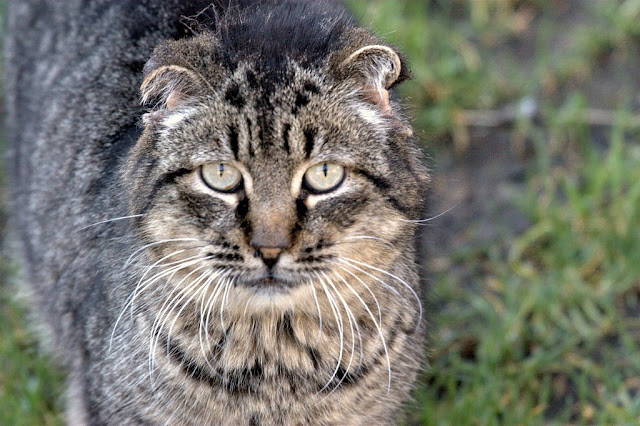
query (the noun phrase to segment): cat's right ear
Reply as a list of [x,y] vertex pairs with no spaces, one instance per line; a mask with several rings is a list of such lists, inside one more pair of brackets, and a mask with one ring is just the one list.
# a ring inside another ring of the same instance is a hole
[[201,78],[196,72],[184,67],[177,65],[163,65],[154,69],[147,74],[141,86],[141,99],[143,104],[151,107],[152,111],[144,116],[144,121],[146,122],[162,115],[168,111],[174,110],[189,103],[189,100],[202,92],[204,83]]

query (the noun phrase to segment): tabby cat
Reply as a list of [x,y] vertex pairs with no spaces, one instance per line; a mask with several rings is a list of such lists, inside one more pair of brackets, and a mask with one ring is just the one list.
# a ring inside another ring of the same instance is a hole
[[415,237],[429,178],[409,124],[389,90],[408,77],[405,61],[396,50],[357,25],[340,3],[330,0],[195,1],[165,0],[13,0],[8,7],[5,84],[16,229],[23,248],[25,279],[30,283],[39,315],[51,335],[52,346],[69,372],[68,421],[72,424],[294,425],[392,424],[397,421],[421,365],[423,332]]

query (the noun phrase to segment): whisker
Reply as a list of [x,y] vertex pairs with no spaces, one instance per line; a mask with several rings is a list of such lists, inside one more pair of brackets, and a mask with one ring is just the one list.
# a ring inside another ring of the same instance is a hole
[[307,277],[309,280],[309,284],[311,288],[315,303],[318,311],[319,323],[318,336],[317,338],[319,339],[322,333],[322,315],[317,295],[314,284],[310,276],[307,273]]
[[424,224],[434,220],[448,213],[460,205],[462,203],[456,203],[456,204],[442,212],[436,215],[429,218],[419,220],[399,219],[400,221],[405,222],[416,224]]
[[226,288],[229,276],[233,270],[230,268],[226,268],[222,274],[222,277],[218,281],[214,290],[208,301],[208,308],[206,317],[205,328],[208,333],[209,327],[209,323],[212,311],[215,306],[217,299],[220,295]]
[[202,295],[199,302],[200,306],[200,317],[198,323],[198,336],[201,352],[207,363],[210,367],[212,367],[209,362],[206,350],[205,349],[203,339],[203,334],[207,333],[205,339],[208,345],[209,344],[208,333],[207,331],[203,332],[205,320],[205,312],[206,310],[205,297],[214,279],[215,281],[215,271],[211,271],[209,276],[204,283],[202,287],[203,287]]
[[[222,276],[218,281],[212,293],[207,302],[207,312],[205,318],[205,332],[207,341],[211,340],[210,339],[209,332],[209,321],[211,316],[212,310],[215,305],[218,296],[220,292],[226,285],[226,281],[233,270],[230,268],[224,268],[218,276]],[[207,358],[207,364],[214,370],[213,366],[209,363],[208,356]],[[215,354],[216,357],[219,354]]]
[[388,388],[387,393],[389,393],[391,388],[391,370],[390,359],[385,339],[382,330],[382,323],[376,323],[375,318],[369,307],[357,292],[342,276],[338,274],[338,277],[349,289],[358,299],[362,304],[365,309],[369,315],[377,330],[380,337],[387,361],[388,367]]
[[[144,265],[146,266],[140,265],[139,267],[140,269],[144,269],[144,274],[148,273],[149,271],[154,269],[157,268],[162,268],[169,267],[185,262],[185,261],[199,258],[203,259],[200,253],[196,255],[187,258],[160,264],[153,266],[155,265]],[[211,257],[207,257],[206,256],[205,260]],[[181,249],[185,251],[189,249]]]
[[[202,261],[211,259],[210,255],[204,258],[199,255],[195,255],[187,258],[165,263],[158,264],[158,262],[146,268],[134,290],[132,298],[136,298],[138,294],[160,279],[165,277],[171,273],[171,277],[176,272],[184,268],[198,263]],[[144,281],[145,276],[157,267],[163,268],[170,267],[169,269],[159,271]],[[185,251],[184,249],[179,252]]]
[[[177,321],[180,317],[182,313],[190,304],[182,302],[189,297],[189,293],[191,293],[191,290],[198,287],[203,280],[206,279],[208,273],[205,270],[199,277],[186,287],[186,290],[180,298],[173,303],[173,308],[169,311],[169,315],[178,305],[182,304],[182,306],[175,315],[173,320],[168,330],[167,337],[167,345],[166,350],[167,355],[170,353],[169,348],[171,339],[171,335]],[[201,287],[200,290],[196,293],[196,297],[199,292],[203,292]]]
[[[139,281],[133,292],[132,297],[136,297],[136,293],[139,291],[143,291],[148,288],[151,281],[155,282],[158,275],[166,276],[165,272],[172,271],[176,272],[181,268],[174,268],[174,265],[178,265],[185,264],[189,261],[196,259],[201,260],[207,260],[211,258],[209,256],[202,258],[201,255],[197,255],[175,261],[174,261],[157,265],[148,265],[140,268],[144,270],[143,275],[147,274],[152,270],[156,268],[161,268],[172,267],[165,271],[157,272],[152,276],[142,285]],[[114,290],[123,286],[124,283],[115,287]],[[187,266],[191,265],[194,263],[189,263],[189,265],[184,265]],[[173,278],[171,276],[169,279]]]
[[365,267],[369,268],[393,278],[405,286],[413,295],[417,303],[419,310],[419,318],[416,325],[416,329],[420,324],[422,322],[423,310],[422,304],[418,295],[409,283],[397,276],[389,272],[368,264],[363,262],[348,258],[344,257],[337,260],[341,261],[345,261],[344,263],[349,266],[355,269],[359,269],[350,263],[352,262]]
[[231,287],[232,280],[229,280],[226,284],[221,303],[220,316],[220,322],[222,329],[226,336],[226,330],[227,330],[226,326],[224,322],[224,311],[226,303],[227,303],[228,293]]
[[348,266],[362,273],[375,280],[379,283],[383,285],[388,290],[393,292],[397,296],[401,296],[397,289],[391,286],[386,282],[366,271],[358,267],[347,262],[343,258],[339,258],[335,260],[337,260],[344,265]]
[[338,382],[330,392],[325,397],[325,398],[332,394],[342,384],[346,377],[353,362],[353,359],[355,355],[355,342],[354,323],[357,330],[360,344],[360,360],[362,363],[363,355],[363,346],[361,332],[354,315],[345,299],[333,283],[323,271],[322,274],[326,279],[328,284],[333,288],[345,309],[349,323],[351,334],[351,339],[352,343],[351,348],[351,355],[344,373]]
[[[182,287],[182,283],[186,281],[191,276],[200,270],[210,266],[208,265],[203,265],[191,271],[176,284],[167,298],[161,307],[151,327],[151,335],[149,351],[150,352],[149,363],[150,375],[152,378],[153,366],[155,363],[155,349],[158,345],[158,341],[163,327],[163,323],[173,309],[174,304],[178,298],[182,298],[181,295],[185,295],[191,289],[191,284],[184,288]],[[176,293],[180,294],[173,296]],[[168,339],[167,344],[168,346],[169,341]]]
[[128,306],[132,305],[132,304],[138,293],[140,286],[143,281],[145,276],[155,267],[163,261],[170,257],[174,256],[181,253],[186,250],[182,249],[174,252],[162,258],[149,267],[147,269],[138,282],[131,296],[125,304],[116,320],[111,334],[109,346],[109,351],[111,350],[114,336],[118,325]]
[[178,239],[168,239],[159,241],[145,245],[137,249],[132,253],[124,264],[122,269],[126,269],[132,259],[139,253],[147,248],[161,244],[172,242],[198,241],[197,239],[191,238],[180,238]]
[[133,218],[142,217],[146,215],[144,214],[135,214],[137,215],[133,215],[118,217],[97,222],[91,224],[78,229],[78,232],[98,225],[116,221],[124,220]]
[[353,277],[361,283],[368,291],[374,300],[374,302],[376,305],[378,313],[379,323],[382,324],[382,320],[381,309],[378,301],[377,298],[368,285],[359,277],[350,271],[343,267],[339,268]]
[[326,295],[338,326],[340,337],[339,357],[338,358],[335,369],[332,374],[327,383],[317,392],[318,394],[324,391],[331,383],[336,376],[342,362],[342,355],[344,348],[344,332],[342,318],[341,314],[339,312],[337,304],[330,291],[318,273],[314,271],[314,273],[318,279]]

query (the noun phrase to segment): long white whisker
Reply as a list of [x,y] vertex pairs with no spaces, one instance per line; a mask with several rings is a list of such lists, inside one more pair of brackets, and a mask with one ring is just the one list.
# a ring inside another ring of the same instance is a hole
[[[181,296],[177,296],[172,299],[169,309],[164,317],[168,319],[172,311],[184,301],[188,296],[192,289],[198,286],[201,281],[207,276],[207,272],[205,271],[195,280],[180,292]],[[169,352],[172,331],[177,321],[181,314],[188,305],[186,302],[183,305],[176,314],[167,332],[166,345],[166,353],[169,354]],[[151,350],[157,346],[157,342],[161,333],[165,320],[163,319],[160,323],[156,335],[155,344],[151,346]],[[150,360],[150,374],[153,374],[153,363],[155,360],[155,350]],[[152,328],[153,332],[155,332],[155,328]]]
[[227,330],[226,326],[224,322],[224,312],[225,306],[228,300],[228,295],[230,288],[232,284],[232,280],[229,280],[225,286],[225,291],[224,289],[223,297],[221,302],[220,317],[220,322],[222,329],[226,336],[226,330]]
[[319,393],[323,392],[331,383],[336,376],[341,364],[342,360],[342,355],[344,348],[344,331],[343,326],[342,317],[338,309],[338,306],[330,291],[318,273],[314,271],[314,273],[318,279],[326,295],[329,302],[331,308],[334,314],[335,319],[339,329],[340,339],[339,356],[336,365],[335,369],[332,374],[328,381],[318,392]]
[[409,223],[418,224],[424,224],[434,220],[446,214],[454,209],[460,205],[460,203],[456,203],[456,204],[449,208],[444,211],[443,212],[429,218],[419,220],[399,219],[400,221]]
[[383,238],[375,236],[361,235],[356,235],[354,236],[348,236],[336,241],[336,242],[340,242],[346,240],[351,240],[368,239],[378,241],[385,241]]
[[[133,304],[136,298],[154,284],[165,277],[169,276],[169,281],[178,271],[198,263],[206,259],[203,259],[199,256],[195,256],[176,262],[172,262],[169,264],[161,266],[175,265],[168,269],[160,271],[153,275],[143,282],[139,282],[132,295],[129,299],[128,303],[133,311]],[[126,311],[126,304],[124,308]],[[150,267],[149,270],[154,268]]]
[[[222,275],[217,284],[208,302],[208,307],[205,325],[205,330],[209,331],[209,323],[213,308],[215,305],[219,296],[227,287],[227,280],[233,269],[229,268],[228,267]],[[223,328],[223,332],[225,331]]]
[[[389,272],[368,264],[363,262],[348,258],[343,257],[338,260],[351,267],[355,269],[359,269],[353,265],[352,262],[361,266],[369,268],[393,278],[405,286],[413,295],[416,300],[419,310],[419,318],[417,322],[416,329],[422,321],[423,311],[422,304],[420,298],[411,285],[401,278]],[[383,282],[379,278],[378,281]],[[369,275],[373,277],[375,276]]]
[[334,244],[338,244],[353,243],[357,242],[359,240],[370,240],[382,243],[382,244],[388,248],[395,249],[395,247],[384,239],[380,237],[363,235],[357,235],[355,236],[348,236],[334,242]]
[[363,357],[363,348],[361,332],[354,315],[345,299],[333,283],[324,272],[321,272],[328,284],[333,288],[345,309],[350,328],[352,345],[351,346],[351,355],[347,366],[344,373],[336,385],[325,397],[325,398],[332,394],[342,383],[345,379],[353,362],[355,354],[355,339],[354,324],[357,331],[360,345],[360,360],[362,363]]
[[97,222],[91,224],[83,227],[77,231],[81,231],[97,225],[103,224],[111,222],[123,220],[145,216],[145,214],[135,214],[137,215],[133,215],[118,217]]
[[368,285],[359,277],[347,269],[343,267],[340,267],[341,269],[342,270],[350,275],[360,282],[367,290],[372,297],[377,308],[378,314],[379,323],[382,324],[382,320],[381,309],[378,301],[377,298]]
[[122,269],[126,269],[126,268],[134,257],[139,253],[147,248],[161,244],[172,242],[198,241],[197,239],[191,238],[179,238],[177,239],[170,239],[158,241],[153,243],[147,244],[137,249],[132,253],[124,264]]
[[322,326],[323,324],[322,319],[322,315],[317,295],[314,284],[310,276],[308,276],[309,282],[317,309],[318,311],[319,320],[318,339],[319,339],[322,333]]
[[349,289],[358,299],[361,303],[369,315],[377,330],[380,337],[387,361],[388,367],[388,392],[390,392],[391,386],[391,370],[390,359],[385,339],[382,330],[382,323],[378,324],[375,320],[375,317],[369,307],[357,292],[342,276],[338,275],[338,277]]
[[[189,296],[193,288],[197,288],[200,284],[208,276],[206,271],[195,280],[191,284],[187,286],[186,290],[180,298],[173,304],[174,308],[169,311],[170,313],[176,307],[182,303],[182,306],[175,315],[173,320],[168,330],[167,339],[167,353],[169,353],[169,346],[170,344],[172,331],[177,321],[180,317],[183,311],[188,307],[188,303],[183,303]],[[196,294],[203,291],[202,287]]]
[[[193,259],[207,259],[211,257],[207,257],[203,258],[201,254],[196,254],[198,255],[191,256],[187,258],[169,262],[167,263],[156,264],[144,267],[145,271],[144,274],[148,273],[155,268],[164,268],[174,266]],[[183,249],[181,250],[185,251],[188,249]]]
[[[192,275],[196,273],[201,269],[209,267],[209,265],[203,265],[191,271],[176,284],[158,312],[151,328],[149,367],[151,378],[153,371],[153,365],[155,365],[155,348],[157,347],[163,323],[173,309],[172,305],[178,296],[186,293],[190,287],[183,288],[182,283],[188,279]],[[176,296],[172,296],[176,293],[180,293]]]
[[[201,352],[207,364],[211,367],[208,360],[207,351],[205,350],[203,338],[203,332],[205,320],[205,312],[206,310],[205,297],[212,283],[215,278],[215,271],[211,271],[209,276],[206,280],[203,285],[202,295],[199,302],[200,306],[200,318],[198,324],[198,335]],[[208,333],[206,333],[207,337],[204,339],[209,345]]]
[[[207,301],[207,310],[205,318],[205,332],[207,341],[211,340],[210,339],[209,332],[209,321],[211,316],[211,312],[216,302],[218,296],[220,292],[226,285],[226,281],[232,270],[231,268],[222,269],[216,278],[221,277],[216,284],[215,287]],[[213,366],[209,362],[209,357],[207,357],[207,364],[214,370]]]
[[368,276],[384,286],[384,287],[392,292],[397,296],[401,296],[397,289],[391,286],[386,282],[366,271],[358,267],[347,262],[340,258],[336,259],[341,263],[354,269]]
[[138,282],[131,296],[125,304],[120,313],[115,323],[110,337],[109,350],[110,351],[112,347],[113,339],[118,325],[128,306],[132,305],[133,302],[139,292],[139,288],[145,277],[150,271],[163,261],[170,257],[172,257],[185,251],[186,250],[182,249],[174,252],[162,258],[149,267],[147,269]]

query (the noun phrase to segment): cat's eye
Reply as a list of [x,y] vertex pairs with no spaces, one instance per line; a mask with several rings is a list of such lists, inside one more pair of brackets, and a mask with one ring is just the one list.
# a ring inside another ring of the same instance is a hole
[[334,163],[324,162],[312,166],[305,172],[304,179],[304,184],[312,191],[318,193],[324,193],[329,192],[337,188],[343,181],[345,174],[345,170],[343,166]]
[[242,178],[242,173],[236,168],[227,163],[209,163],[202,166],[200,170],[201,177],[205,184],[216,191],[223,192],[232,192],[239,188]]

